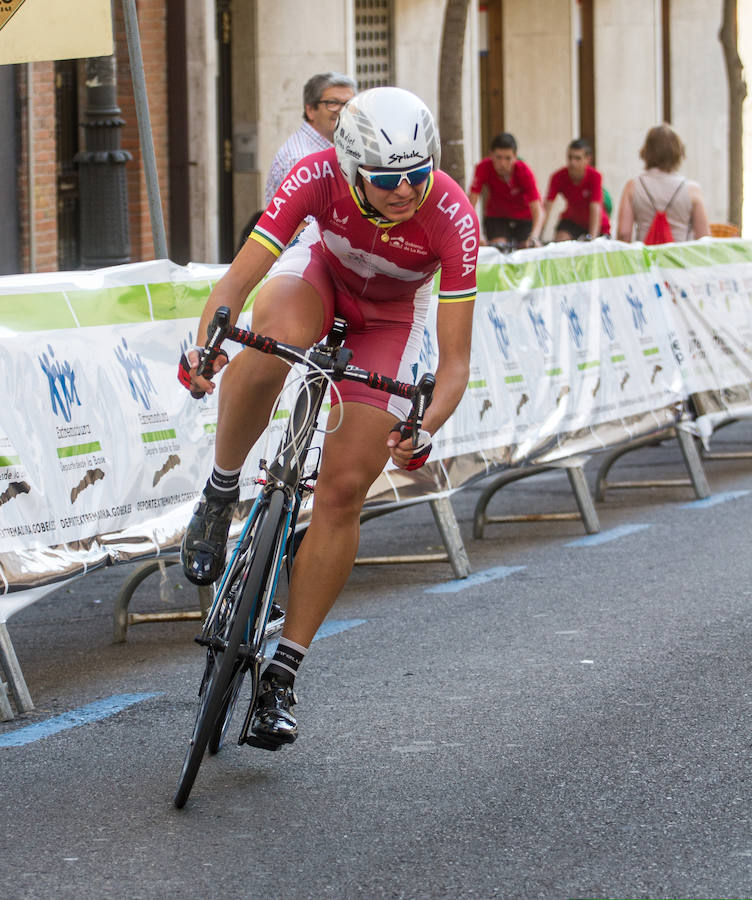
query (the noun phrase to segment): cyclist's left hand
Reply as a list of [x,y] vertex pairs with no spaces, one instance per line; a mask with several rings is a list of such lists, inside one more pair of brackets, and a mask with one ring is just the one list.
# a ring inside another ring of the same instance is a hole
[[209,360],[212,370],[212,376],[201,377],[196,373],[202,347],[192,347],[182,354],[179,362],[178,373],[178,379],[183,386],[192,393],[194,397],[201,397],[205,393],[213,393],[215,386],[210,379],[215,374],[228,363],[228,354],[222,349],[214,350],[209,352]]
[[432,449],[432,435],[424,429],[419,429],[417,446],[413,446],[411,428],[407,422],[403,421],[396,424],[390,432],[387,443],[392,460],[397,467],[410,471],[420,468],[427,461]]

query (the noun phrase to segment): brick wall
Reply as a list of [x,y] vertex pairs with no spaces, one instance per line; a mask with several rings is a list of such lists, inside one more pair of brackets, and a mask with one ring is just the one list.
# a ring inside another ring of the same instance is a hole
[[[21,106],[22,151],[20,157],[19,198],[21,263],[23,272],[35,271],[40,272],[56,271],[57,267],[57,214],[54,62],[38,62],[21,68],[19,81]],[[33,152],[30,161],[28,138],[30,113],[33,130]],[[33,215],[33,242],[30,227],[30,214]]]
[[[162,209],[169,242],[168,121],[166,26],[166,0],[138,0],[137,7],[140,38]],[[115,16],[116,50],[118,65],[118,98],[125,124],[121,136],[122,147],[132,154],[133,160],[126,165],[128,192],[131,248],[132,261],[154,259],[154,251],[145,177],[143,167],[128,51],[123,18],[122,3],[113,4]]]
[[[55,62],[39,62],[19,68],[19,94],[21,117],[21,154],[18,174],[21,262],[22,272],[58,270],[56,121],[55,117]],[[118,101],[125,124],[120,132],[121,146],[132,154],[133,159],[126,164],[131,252],[132,262],[154,259],[153,240],[127,45],[121,3],[114,3],[115,49],[117,57]],[[166,0],[138,0],[139,28],[163,213],[168,236],[169,187],[166,16]],[[84,65],[79,66],[79,119],[83,121],[85,105]],[[31,171],[29,167],[28,124],[30,114],[33,128],[33,147]],[[33,225],[30,229],[30,212],[33,208]],[[33,185],[33,204],[30,193]]]

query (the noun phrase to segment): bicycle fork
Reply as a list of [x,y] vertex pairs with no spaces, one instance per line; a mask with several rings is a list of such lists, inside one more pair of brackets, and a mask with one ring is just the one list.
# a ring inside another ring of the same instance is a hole
[[261,668],[265,660],[265,648],[268,642],[280,633],[284,624],[284,617],[269,622],[269,617],[279,577],[285,557],[285,550],[288,540],[292,515],[292,505],[287,502],[284,514],[276,524],[277,532],[271,566],[261,592],[254,602],[255,613],[249,621],[249,632],[246,645],[249,651],[247,664],[250,670],[252,687],[250,700],[238,740],[239,746],[246,743],[255,746],[260,746],[266,749],[278,749],[277,745],[269,747],[249,732],[258,689]]

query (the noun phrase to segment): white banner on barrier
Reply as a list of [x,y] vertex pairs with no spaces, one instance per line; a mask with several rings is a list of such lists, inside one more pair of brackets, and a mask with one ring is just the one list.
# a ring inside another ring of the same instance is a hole
[[[210,469],[216,421],[216,395],[195,402],[175,379],[179,352],[194,341],[197,321],[211,287],[225,268],[156,262],[88,272],[0,278],[0,368],[8,401],[0,407],[0,594],[52,583],[113,562],[157,555],[177,547],[195,498]],[[685,397],[711,397],[716,416],[743,399],[740,385],[750,384],[752,254],[748,242],[706,241],[655,250],[603,240],[519,252],[503,257],[488,247],[481,251],[470,382],[458,410],[436,436],[433,463],[413,474],[387,467],[369,494],[369,503],[401,502],[452,490],[495,468],[545,462],[618,444],[675,423]],[[254,492],[258,460],[268,445],[262,439],[242,471],[242,499]],[[436,369],[435,307],[424,336],[421,368]],[[289,411],[289,398],[284,396],[269,433],[277,441]],[[251,322],[248,307],[240,324]]]

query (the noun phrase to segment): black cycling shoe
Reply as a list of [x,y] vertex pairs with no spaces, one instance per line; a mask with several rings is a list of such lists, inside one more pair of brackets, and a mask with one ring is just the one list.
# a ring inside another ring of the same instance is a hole
[[186,577],[193,583],[202,586],[212,584],[222,574],[225,564],[227,537],[234,510],[236,497],[228,501],[211,494],[203,493],[196,506],[186,531],[181,547],[181,560]]
[[250,729],[255,741],[249,736],[248,743],[268,749],[277,749],[283,744],[289,744],[295,741],[298,734],[297,723],[291,712],[292,707],[298,702],[293,687],[273,674],[265,675],[260,680]]

